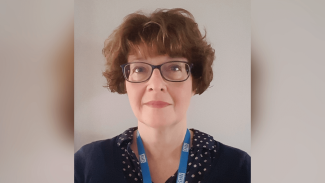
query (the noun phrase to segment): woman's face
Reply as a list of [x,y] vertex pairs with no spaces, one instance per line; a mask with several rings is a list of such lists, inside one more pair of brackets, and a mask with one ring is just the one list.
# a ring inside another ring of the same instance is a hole
[[[171,82],[163,79],[159,70],[155,68],[150,79],[141,83],[133,83],[126,81],[126,88],[131,107],[138,121],[153,128],[158,128],[171,126],[180,123],[186,123],[186,112],[189,106],[191,97],[195,94],[192,90],[192,77],[190,76],[186,81],[180,82]],[[138,55],[128,55],[128,62],[145,62],[154,65],[159,65],[171,61],[188,61],[187,59],[182,57],[178,58],[172,58],[167,55],[163,55],[144,58]],[[156,102],[161,101],[167,103],[166,105],[162,105]]]

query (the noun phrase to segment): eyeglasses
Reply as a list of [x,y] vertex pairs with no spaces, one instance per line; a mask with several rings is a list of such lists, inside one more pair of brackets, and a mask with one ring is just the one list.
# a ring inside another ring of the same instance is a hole
[[194,64],[183,61],[169,61],[171,62],[167,62],[160,65],[152,65],[148,63],[142,62],[137,62],[129,63],[121,65],[122,71],[125,79],[130,82],[133,83],[139,83],[144,82],[150,79],[154,69],[158,68],[160,72],[162,77],[166,80],[172,82],[182,82],[188,79],[190,75],[192,66]]

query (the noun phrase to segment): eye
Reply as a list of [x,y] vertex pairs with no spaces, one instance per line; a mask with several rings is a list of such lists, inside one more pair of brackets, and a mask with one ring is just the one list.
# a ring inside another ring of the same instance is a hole
[[137,73],[145,72],[145,68],[143,67],[136,67],[135,69],[134,67],[134,72]]
[[181,71],[181,67],[177,65],[173,65],[169,67],[171,68],[170,69],[173,71]]

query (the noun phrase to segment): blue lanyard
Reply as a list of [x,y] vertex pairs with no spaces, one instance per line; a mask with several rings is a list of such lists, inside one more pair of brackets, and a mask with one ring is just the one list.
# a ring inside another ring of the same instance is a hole
[[[188,129],[187,130],[183,144],[182,149],[179,166],[177,178],[177,183],[184,183],[186,174],[188,157],[189,152],[190,138],[190,133]],[[151,175],[150,174],[149,167],[146,156],[143,144],[138,130],[137,132],[137,142],[139,157],[141,169],[143,177],[143,183],[152,183]]]

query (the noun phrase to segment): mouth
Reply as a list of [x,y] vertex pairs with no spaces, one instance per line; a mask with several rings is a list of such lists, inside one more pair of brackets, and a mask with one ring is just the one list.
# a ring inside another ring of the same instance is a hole
[[153,108],[163,108],[167,106],[171,105],[171,104],[161,101],[151,101],[143,104]]

